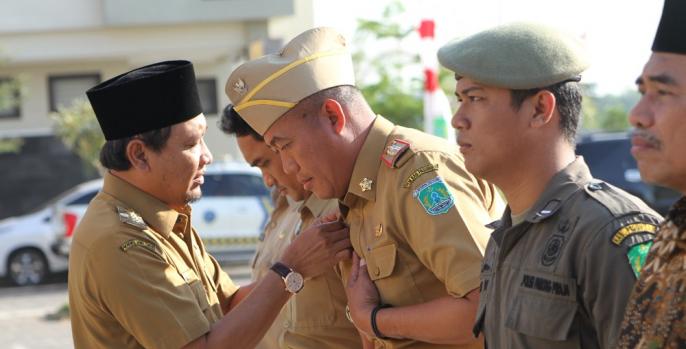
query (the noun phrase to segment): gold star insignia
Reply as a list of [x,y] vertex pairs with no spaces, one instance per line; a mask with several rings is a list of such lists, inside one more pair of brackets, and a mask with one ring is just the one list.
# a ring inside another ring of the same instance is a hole
[[363,192],[370,191],[372,188],[373,181],[371,179],[367,178],[363,178],[360,182],[359,185],[361,189]]

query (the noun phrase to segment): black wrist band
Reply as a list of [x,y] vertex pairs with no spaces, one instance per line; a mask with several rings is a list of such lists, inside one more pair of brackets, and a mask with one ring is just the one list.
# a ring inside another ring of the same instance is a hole
[[371,313],[371,326],[375,336],[380,339],[390,339],[390,338],[383,335],[379,330],[377,326],[376,317],[378,311],[382,309],[392,307],[392,305],[388,304],[380,304],[373,308],[373,309]]

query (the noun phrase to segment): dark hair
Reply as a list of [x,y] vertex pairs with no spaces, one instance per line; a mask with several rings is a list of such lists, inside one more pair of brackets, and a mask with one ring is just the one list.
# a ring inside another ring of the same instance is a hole
[[512,107],[518,110],[526,99],[543,90],[550,91],[555,97],[556,103],[556,107],[560,115],[560,128],[564,137],[570,144],[574,144],[579,123],[582,100],[582,92],[580,84],[575,81],[564,81],[559,83],[545,87],[523,90],[511,90],[511,103]]
[[338,101],[343,104],[344,103],[351,104],[356,103],[364,99],[361,92],[357,87],[350,85],[342,85],[325,89],[317,92],[309,96],[304,100],[308,103],[308,107],[316,105],[318,107],[327,99],[333,99]]
[[125,171],[131,168],[131,164],[126,153],[126,149],[130,141],[135,139],[139,139],[148,147],[156,152],[160,152],[165,146],[170,136],[172,127],[171,125],[166,127],[146,132],[129,137],[113,140],[106,141],[100,151],[99,159],[102,166],[108,169],[120,171]]
[[223,109],[221,118],[218,122],[219,127],[226,135],[235,135],[236,137],[251,136],[259,141],[263,141],[263,137],[252,128],[235,110],[232,104],[229,104]]

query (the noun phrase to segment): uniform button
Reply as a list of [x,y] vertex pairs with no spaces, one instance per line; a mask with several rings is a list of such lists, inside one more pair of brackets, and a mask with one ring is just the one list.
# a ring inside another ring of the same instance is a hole
[[588,185],[588,188],[593,191],[601,190],[602,189],[602,185],[599,183],[592,183]]
[[284,321],[283,326],[285,328],[289,328],[290,326],[290,322],[288,321]]
[[378,266],[376,267],[374,272],[375,276],[379,276],[380,274],[380,269]]

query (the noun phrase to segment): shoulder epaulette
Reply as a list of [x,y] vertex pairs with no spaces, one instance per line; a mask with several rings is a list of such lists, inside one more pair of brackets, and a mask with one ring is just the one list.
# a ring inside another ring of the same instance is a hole
[[410,143],[404,140],[394,139],[392,143],[385,148],[384,152],[381,157],[381,160],[390,168],[398,168],[398,161],[401,157],[410,147]]

